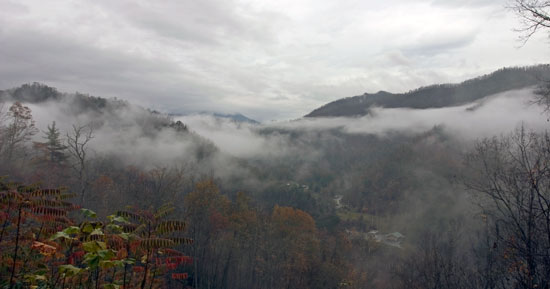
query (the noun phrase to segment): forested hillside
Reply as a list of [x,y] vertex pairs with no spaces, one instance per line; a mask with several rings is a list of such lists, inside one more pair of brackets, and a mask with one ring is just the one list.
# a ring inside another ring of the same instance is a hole
[[[495,198],[491,181],[499,183],[503,193],[518,194],[537,191],[538,201],[545,202],[547,173],[546,135],[540,133],[548,126],[542,107],[524,104],[534,96],[531,89],[507,91],[483,102],[455,102],[431,110],[379,109],[376,115],[362,118],[307,119],[269,124],[247,124],[208,115],[172,116],[149,110],[118,99],[107,99],[79,93],[62,93],[47,85],[35,83],[3,91],[0,114],[0,194],[1,254],[0,279],[4,287],[70,288],[310,288],[498,288],[490,285],[528,281],[538,285],[546,279],[544,261],[526,269],[528,258],[545,258],[545,228],[539,222],[530,236],[536,243],[517,243],[518,233],[509,218],[530,208],[518,203],[511,214],[491,215],[494,202],[509,202],[509,198]],[[547,207],[531,202],[541,214],[528,215],[543,221]],[[397,114],[407,121],[401,125],[387,126],[387,119],[395,119]],[[474,129],[470,126],[490,112],[493,117]],[[519,129],[510,136],[510,122]],[[495,136],[479,143],[480,135]],[[534,251],[523,254],[526,245]],[[545,69],[536,66],[523,71]]]
[[527,67],[504,68],[487,75],[468,80],[458,84],[438,84],[418,88],[405,93],[396,94],[384,91],[372,94],[366,93],[362,95],[336,100],[312,111],[305,117],[322,117],[363,116],[369,113],[369,109],[373,107],[396,108],[414,108],[419,109],[434,108],[463,105],[485,97],[506,91],[539,85],[541,81],[550,78],[550,65],[540,65],[539,66]]

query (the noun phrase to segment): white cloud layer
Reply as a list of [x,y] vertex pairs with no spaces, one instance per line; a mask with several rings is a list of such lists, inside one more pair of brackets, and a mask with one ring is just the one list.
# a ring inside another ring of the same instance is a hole
[[325,118],[305,118],[293,121],[276,122],[259,125],[241,124],[205,115],[195,115],[178,118],[199,134],[209,139],[223,151],[231,155],[245,158],[282,156],[293,150],[303,149],[289,143],[286,133],[282,135],[277,133],[259,134],[260,129],[278,129],[299,131],[300,136],[310,132],[331,134],[327,131],[337,129],[350,134],[373,134],[382,136],[393,133],[418,134],[429,130],[436,126],[440,126],[451,136],[460,141],[470,143],[482,138],[509,134],[512,129],[524,125],[528,130],[543,131],[549,130],[550,125],[547,114],[542,107],[532,104],[533,96],[531,88],[511,91],[487,97],[473,103],[461,106],[429,109],[381,108],[373,108],[373,113],[364,117],[349,118],[345,117]]
[[442,127],[452,135],[470,141],[486,137],[496,136],[509,133],[511,129],[523,125],[529,129],[543,131],[549,129],[548,115],[541,106],[533,104],[534,96],[531,89],[509,91],[487,97],[473,103],[460,106],[440,108],[422,109],[394,108],[374,108],[371,114],[363,117],[351,118],[338,117],[334,118],[307,118],[296,121],[271,124],[277,127],[292,129],[315,129],[322,130],[338,128],[348,133],[385,135],[392,132],[417,134],[426,131],[436,126]]
[[10,88],[26,82],[40,81],[66,91],[80,91],[103,96],[116,96],[153,108],[174,112],[213,111],[229,113],[240,112],[259,120],[296,118],[327,102],[338,98],[382,90],[399,92],[434,83],[461,81],[505,66],[526,65],[549,62],[546,35],[538,35],[519,50],[518,34],[511,30],[519,25],[511,12],[504,9],[505,1],[390,0],[386,1],[362,0],[335,1],[329,0],[292,0],[270,1],[248,0],[211,0],[121,1],[91,0],[76,1],[0,0],[0,88]]

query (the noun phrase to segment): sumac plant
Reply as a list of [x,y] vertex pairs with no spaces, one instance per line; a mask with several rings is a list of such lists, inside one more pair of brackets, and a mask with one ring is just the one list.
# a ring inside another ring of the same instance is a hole
[[[43,189],[37,186],[25,186],[3,182],[0,178],[0,288],[166,288],[166,284],[174,279],[179,282],[187,275],[181,271],[186,264],[190,263],[191,259],[172,247],[192,241],[176,234],[185,229],[185,223],[175,220],[166,220],[166,216],[174,210],[167,206],[163,207],[152,215],[144,211],[124,212],[109,216],[102,222],[93,211],[79,208],[66,200],[74,196],[61,189]],[[80,214],[72,212],[80,209]]]
[[168,273],[171,279],[182,281],[187,274],[177,271],[192,263],[192,259],[180,251],[175,249],[176,247],[193,243],[192,239],[186,238],[179,235],[187,228],[186,223],[180,220],[175,220],[168,218],[175,209],[170,205],[164,205],[154,212],[141,210],[123,211],[117,212],[117,216],[130,220],[130,223],[124,224],[124,231],[130,233],[133,237],[127,244],[126,252],[133,255],[138,261],[133,269],[135,273],[139,273],[141,280],[136,288],[150,288],[156,283],[162,283],[163,279],[167,279]]
[[19,184],[5,182],[0,179],[0,284],[5,288],[14,288],[23,286],[27,282],[33,283],[45,280],[48,264],[57,251],[56,245],[45,241],[50,235],[58,229],[73,224],[67,216],[68,212],[79,208],[66,200],[73,195],[64,193],[63,189],[43,189],[37,186],[26,186]]

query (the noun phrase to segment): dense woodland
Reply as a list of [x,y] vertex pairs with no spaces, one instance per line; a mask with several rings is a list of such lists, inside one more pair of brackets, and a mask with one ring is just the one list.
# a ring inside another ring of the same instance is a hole
[[234,156],[173,117],[139,107],[121,100],[58,92],[55,88],[35,83],[1,92],[0,127],[0,285],[7,288],[548,288],[550,279],[550,138],[546,133],[522,127],[503,135],[470,142],[438,125],[420,133],[388,132],[384,134],[350,133],[340,129],[295,129],[249,124],[256,137],[268,140],[264,152],[248,157]]

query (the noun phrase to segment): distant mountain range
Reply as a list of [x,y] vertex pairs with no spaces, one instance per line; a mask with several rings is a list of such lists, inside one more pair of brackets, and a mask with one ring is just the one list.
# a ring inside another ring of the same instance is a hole
[[[83,94],[78,92],[73,94],[59,92],[56,88],[48,86],[44,84],[35,82],[31,84],[24,84],[19,87],[9,89],[4,91],[0,90],[0,101],[5,100],[12,100],[19,101],[23,103],[34,103],[36,104],[48,101],[66,101],[71,102],[71,109],[79,113],[86,111],[104,112],[106,110],[114,110],[131,105],[127,101],[114,98],[110,99]],[[201,112],[200,115],[210,115],[217,118],[228,119],[238,123],[243,123],[258,124],[260,123],[239,113],[231,114],[226,114],[206,112]],[[160,115],[161,113],[153,110],[147,109],[151,114]],[[168,114],[172,116],[181,116],[185,114]]]
[[197,115],[206,116],[210,116],[219,119],[224,119],[232,121],[236,123],[237,123],[260,124],[261,123],[244,115],[240,113],[228,114],[217,113],[211,112],[202,112],[198,113],[171,113],[170,115],[174,117],[182,116]]
[[304,117],[338,117],[361,116],[367,115],[371,107],[400,108],[413,108],[420,109],[456,106],[472,102],[487,96],[511,90],[524,88],[539,85],[544,81],[550,80],[550,64],[525,67],[504,68],[487,75],[485,75],[456,84],[438,84],[420,88],[404,93],[394,94],[383,90],[373,94],[366,93],[362,95],[336,100],[314,110]]
[[[405,93],[393,93],[382,91],[372,94],[366,93],[362,95],[340,99],[321,106],[304,117],[346,117],[367,115],[372,107],[397,108],[412,108],[417,109],[436,108],[463,105],[491,95],[511,90],[537,86],[550,79],[550,64],[525,67],[503,68],[491,73],[456,84],[437,84],[419,88]],[[98,112],[113,111],[130,104],[126,101],[118,99],[107,99],[79,93],[70,94],[58,92],[55,88],[39,83],[33,83],[10,89],[4,91],[0,90],[0,101],[8,99],[31,103],[39,103],[52,100],[61,101],[69,99],[72,103],[71,108],[76,114],[85,111],[94,111]],[[217,118],[231,120],[238,123],[260,124],[255,120],[247,117],[240,113],[226,114],[207,112],[202,112],[201,115],[210,115]],[[174,116],[181,116],[184,114],[170,114]],[[158,112],[149,110],[153,114],[159,114]]]
[[221,114],[215,113],[212,115],[218,118],[222,118],[229,119],[235,122],[242,123],[259,124],[259,122],[253,119],[247,117],[242,114],[238,113],[234,114]]

